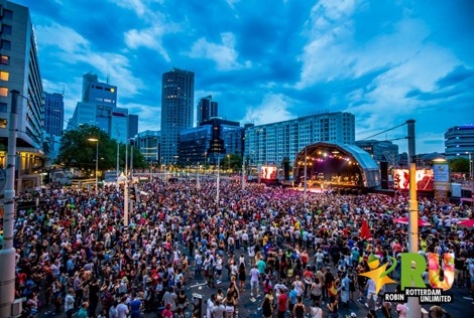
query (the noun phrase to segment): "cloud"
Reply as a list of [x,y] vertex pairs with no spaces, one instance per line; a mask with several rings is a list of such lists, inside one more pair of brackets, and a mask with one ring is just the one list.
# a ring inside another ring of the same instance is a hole
[[128,47],[132,49],[136,49],[142,46],[148,48],[155,50],[162,55],[163,58],[168,62],[171,60],[167,52],[163,46],[161,42],[161,38],[165,33],[165,26],[159,25],[158,24],[149,28],[140,30],[134,29],[128,31],[124,34],[125,42]]
[[220,33],[222,44],[213,43],[208,41],[203,37],[197,40],[193,45],[190,52],[186,54],[192,58],[198,58],[211,60],[215,62],[218,70],[223,71],[233,70],[251,67],[251,61],[246,61],[242,64],[238,62],[238,54],[235,49],[235,36],[229,32]]
[[240,122],[245,124],[246,123],[252,123],[256,125],[260,125],[284,121],[295,117],[288,109],[294,102],[289,99],[285,96],[281,94],[267,93],[263,98],[262,102],[258,105],[254,106],[248,106],[246,109],[246,113]]

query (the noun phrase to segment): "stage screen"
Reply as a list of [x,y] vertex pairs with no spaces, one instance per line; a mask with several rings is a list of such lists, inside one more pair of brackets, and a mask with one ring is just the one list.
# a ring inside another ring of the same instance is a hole
[[278,168],[277,166],[273,166],[263,165],[262,164],[260,173],[262,179],[271,180],[277,180],[278,178]]
[[[417,190],[432,191],[434,190],[434,186],[433,169],[417,169],[416,172],[416,176]],[[409,169],[394,169],[393,172],[394,188],[401,190],[409,190]]]

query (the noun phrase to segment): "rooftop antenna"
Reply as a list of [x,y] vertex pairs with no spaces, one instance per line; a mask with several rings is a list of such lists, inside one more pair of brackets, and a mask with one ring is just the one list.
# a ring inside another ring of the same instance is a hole
[[65,86],[63,83],[63,88],[62,93],[63,97],[65,93]]
[[109,84],[109,72],[107,75],[106,83]]

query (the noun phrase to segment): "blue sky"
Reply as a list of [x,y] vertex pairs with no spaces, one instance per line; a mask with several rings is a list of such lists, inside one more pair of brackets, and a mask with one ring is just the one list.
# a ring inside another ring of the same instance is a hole
[[[83,73],[93,71],[103,82],[109,77],[110,83],[118,86],[118,105],[140,116],[139,130],[160,130],[161,74],[175,67],[195,71],[195,100],[210,94],[219,104],[219,115],[230,120],[262,124],[285,120],[326,110],[353,112],[356,117],[356,139],[362,139],[405,122],[412,118],[416,120],[417,152],[444,152],[444,133],[448,127],[474,123],[474,1],[466,0],[392,0],[368,1],[338,0],[215,0],[211,1],[177,0],[14,0],[29,7],[35,29],[44,88],[48,92],[64,92],[66,117],[70,117],[80,96]],[[390,140],[406,137],[406,126],[376,137]],[[406,151],[406,140],[399,140],[400,150]]]

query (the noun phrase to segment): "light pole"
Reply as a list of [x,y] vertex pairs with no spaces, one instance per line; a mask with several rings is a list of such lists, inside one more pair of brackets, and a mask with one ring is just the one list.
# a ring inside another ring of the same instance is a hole
[[245,162],[242,158],[242,190],[246,189],[245,188]]
[[124,226],[128,228],[128,219],[129,207],[128,188],[128,143],[126,143],[125,146],[125,169],[124,167],[125,173],[124,193]]
[[118,178],[120,174],[119,167],[119,159],[120,147],[119,149],[120,145],[118,141],[117,142],[117,155],[116,162],[117,178]]
[[199,191],[200,187],[200,181],[199,176],[200,166],[198,162],[197,169],[197,188]]
[[217,179],[216,186],[217,190],[216,195],[216,205],[219,205],[220,186],[220,166],[219,155],[217,155]]
[[99,143],[99,140],[96,138],[89,138],[88,141],[95,142],[96,144],[96,158],[95,175],[95,189],[97,195],[98,193],[98,167],[99,151],[98,147]]
[[5,318],[12,316],[12,304],[15,298],[15,249],[13,246],[15,216],[15,174],[16,152],[17,130],[17,106],[19,91],[11,90],[11,106],[10,117],[8,123],[9,132],[8,139],[8,146],[6,172],[6,180],[4,196],[3,236],[3,246],[0,252],[0,317]]
[[133,184],[133,161],[134,145],[134,139],[130,139],[131,151],[130,166],[130,170],[131,180]]
[[304,199],[306,202],[307,194],[307,147],[305,147],[304,168]]
[[230,154],[227,154],[228,164],[228,170],[230,174]]
[[[417,192],[416,173],[415,130],[415,120],[407,120],[408,142],[409,175],[409,233],[408,237],[409,243],[409,251],[412,253],[418,253],[418,219],[419,215],[418,213]],[[418,297],[408,297],[408,317],[413,318],[417,318],[421,317],[421,309]]]

